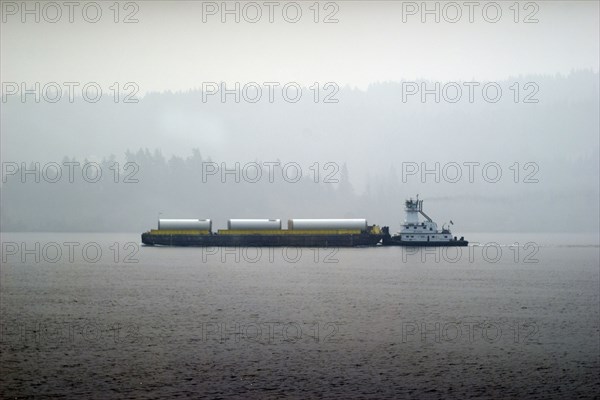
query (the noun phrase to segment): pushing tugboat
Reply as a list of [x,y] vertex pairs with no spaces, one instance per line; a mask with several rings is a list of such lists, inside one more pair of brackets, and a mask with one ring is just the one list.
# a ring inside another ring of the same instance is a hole
[[[401,231],[392,237],[389,232],[389,227],[382,227],[383,237],[382,244],[386,246],[422,246],[426,247],[447,246],[467,246],[468,242],[462,237],[458,240],[456,236],[453,237],[449,227],[442,226],[442,231],[438,230],[437,224],[423,211],[423,200],[418,200],[418,194],[416,200],[410,199],[405,201],[405,221],[401,226]],[[419,222],[419,214],[425,218],[425,221]],[[454,224],[451,220],[449,224]]]

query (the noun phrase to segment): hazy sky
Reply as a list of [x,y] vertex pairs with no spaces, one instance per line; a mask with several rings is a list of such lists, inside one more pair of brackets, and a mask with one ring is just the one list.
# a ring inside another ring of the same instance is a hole
[[[168,160],[172,155],[188,157],[196,147],[203,156],[220,162],[293,161],[305,167],[332,162],[347,166],[356,194],[371,191],[370,203],[361,203],[359,196],[343,210],[331,208],[342,215],[356,215],[383,222],[399,219],[398,200],[419,193],[428,198],[452,198],[456,208],[464,196],[474,196],[479,203],[450,214],[471,224],[469,229],[487,229],[491,226],[510,228],[519,219],[540,230],[563,229],[561,225],[577,221],[574,229],[589,230],[597,227],[598,179],[598,137],[599,1],[477,2],[431,2],[425,3],[394,1],[226,2],[225,7],[234,13],[221,14],[225,3],[192,1],[76,2],[72,17],[65,2],[2,2],[1,75],[3,84],[24,82],[30,89],[34,83],[98,82],[106,95],[100,103],[75,102],[21,101],[17,95],[1,105],[1,160],[16,162],[61,161],[65,156],[95,160],[144,148],[161,151]],[[149,95],[134,105],[111,101],[110,86],[135,81],[141,92],[200,90],[204,81],[233,83],[296,82],[305,86],[334,82],[340,87],[338,104],[312,100],[309,90],[299,103],[282,102],[280,88],[277,102],[203,102],[199,93]],[[172,215],[231,216],[243,200],[217,184],[213,189],[221,207],[206,214],[188,199],[187,184],[172,190],[175,198],[139,205],[156,186],[151,178],[149,193],[130,187],[126,209],[128,226],[145,226],[161,208],[172,207]],[[462,186],[421,180],[396,187],[403,163],[440,163],[499,162],[504,172],[502,184],[466,183]],[[498,81],[505,87],[502,102],[487,102],[480,95],[475,102],[462,102],[403,101],[401,80]],[[285,194],[271,188],[268,204],[258,199],[245,215],[293,215],[299,208],[287,199],[293,188],[284,187]],[[511,165],[533,163],[539,168],[539,184],[525,186],[511,178]],[[12,204],[19,205],[31,197],[45,201],[45,195],[15,194]],[[15,213],[15,221],[37,219],[26,207]],[[315,208],[310,192],[303,192],[302,204]],[[533,84],[536,102],[523,101],[533,92],[525,87]],[[91,224],[86,213],[78,222],[83,227]],[[40,216],[55,214],[38,206]],[[345,85],[364,89],[377,82],[365,91],[348,90]],[[131,205],[141,209],[137,215],[130,214]],[[471,219],[466,213],[474,210],[480,216]],[[128,15],[137,23],[122,23]],[[317,206],[327,216],[326,203]],[[558,223],[547,215],[562,215]],[[513,87],[521,90],[514,100]],[[337,23],[323,23],[328,16]]]
[[[271,10],[263,1],[256,2],[262,15],[255,24],[245,21],[257,17],[256,7],[240,2],[227,2],[229,8],[239,7],[240,22],[236,23],[234,14],[225,15],[226,23],[221,22],[221,2],[179,1],[139,1],[131,4],[120,2],[119,22],[132,12],[137,23],[114,23],[113,2],[99,2],[102,14],[97,24],[86,22],[82,11],[87,2],[81,2],[73,10],[73,23],[69,23],[69,8],[61,6],[62,17],[57,18],[56,9],[40,1],[40,23],[35,22],[35,14],[23,14],[21,2],[2,2],[1,74],[3,82],[96,82],[108,86],[113,82],[137,82],[141,92],[200,88],[203,82],[219,81],[232,82],[297,82],[304,84],[332,81],[342,86],[347,84],[364,88],[371,82],[422,78],[438,80],[489,80],[530,73],[566,74],[575,69],[591,69],[598,72],[599,3],[595,1],[519,2],[519,23],[515,23],[514,2],[498,2],[502,13],[497,23],[487,22],[496,18],[496,8],[480,1],[472,10],[459,1],[460,10],[446,2],[438,2],[440,22],[436,23],[433,13],[422,23],[421,2],[353,1],[321,2],[317,24],[312,1],[298,2],[302,15],[297,23],[286,22],[285,17],[294,20],[296,9],[287,2],[275,2]],[[85,16],[94,20],[96,10],[88,6]],[[322,23],[329,14],[338,23]],[[458,10],[462,16],[457,23],[448,22],[457,17]],[[427,6],[433,10],[437,3],[429,2]],[[529,17],[538,23],[523,23]],[[270,9],[274,22],[269,23]],[[45,20],[59,19],[56,24]]]

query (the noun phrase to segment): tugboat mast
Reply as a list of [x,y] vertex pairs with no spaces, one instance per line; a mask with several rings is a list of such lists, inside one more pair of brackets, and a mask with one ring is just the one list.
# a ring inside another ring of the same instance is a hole
[[418,225],[419,221],[418,214],[420,214],[429,222],[433,222],[431,218],[423,211],[423,200],[419,200],[417,193],[416,200],[410,199],[405,201],[405,225]]

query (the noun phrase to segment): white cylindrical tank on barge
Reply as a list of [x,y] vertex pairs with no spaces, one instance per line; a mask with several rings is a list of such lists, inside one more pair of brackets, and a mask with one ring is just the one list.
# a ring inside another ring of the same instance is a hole
[[356,230],[367,231],[367,219],[292,219],[288,221],[288,229],[291,230]]
[[227,225],[229,230],[281,230],[281,219],[229,219]]
[[209,219],[159,219],[158,226],[158,230],[206,230],[211,231],[212,227],[212,221]]

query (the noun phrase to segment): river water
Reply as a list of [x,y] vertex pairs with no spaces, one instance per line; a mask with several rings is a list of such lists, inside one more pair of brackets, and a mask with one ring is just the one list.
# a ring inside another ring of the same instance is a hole
[[464,234],[473,243],[467,248],[430,249],[380,248],[324,249],[173,248],[140,246],[139,234],[3,233],[1,279],[0,398],[58,397],[79,398],[336,398],[593,398],[600,392],[599,281],[600,277],[598,235],[504,234]]

